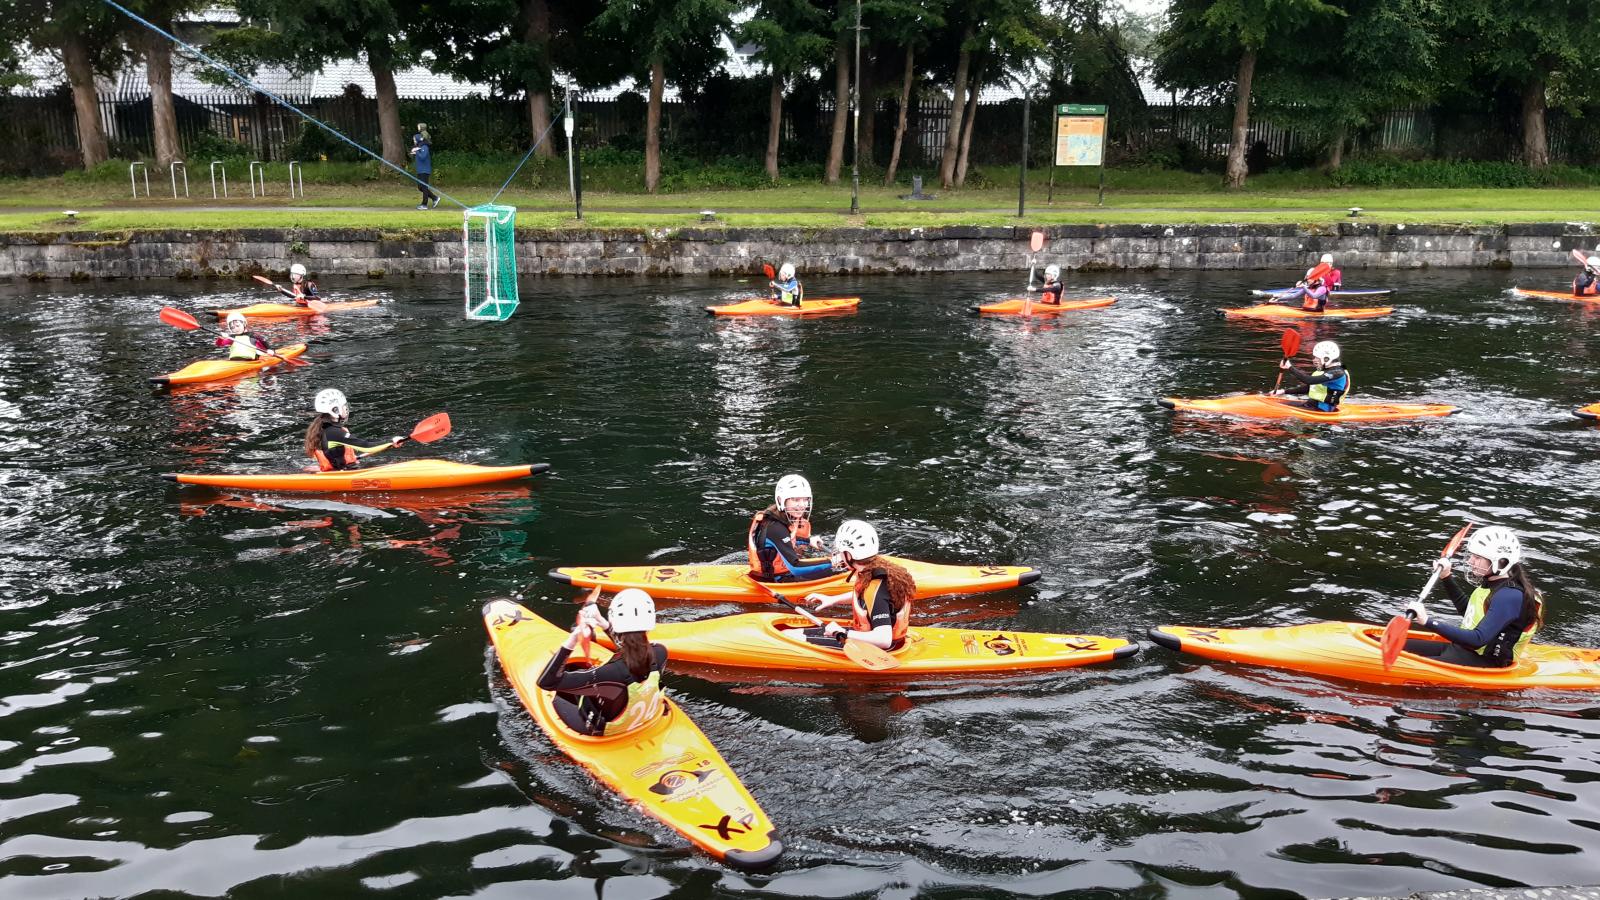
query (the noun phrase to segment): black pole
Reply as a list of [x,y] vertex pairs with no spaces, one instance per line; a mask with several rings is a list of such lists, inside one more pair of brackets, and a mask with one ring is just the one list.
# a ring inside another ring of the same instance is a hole
[[860,108],[859,87],[860,41],[862,9],[861,0],[857,0],[856,11],[853,82],[851,92],[852,134],[853,138],[852,165],[852,189],[850,214],[855,215],[860,213],[859,198],[859,118]]
[[[574,132],[569,138],[569,152],[573,169],[573,188],[576,216],[579,221],[583,220],[582,205],[581,154],[578,139]],[[569,94],[568,102],[569,106],[568,113],[569,121],[573,123],[575,133],[575,108],[576,94]]]
[[1023,113],[1023,128],[1021,160],[1019,167],[1019,181],[1018,218],[1025,217],[1025,205],[1027,166],[1029,145],[1030,117],[1030,93],[1025,83],[1023,89],[1024,106]]

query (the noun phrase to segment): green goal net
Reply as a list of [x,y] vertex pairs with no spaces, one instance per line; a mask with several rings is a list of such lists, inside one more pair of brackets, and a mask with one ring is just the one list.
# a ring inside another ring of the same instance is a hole
[[519,304],[515,246],[515,207],[492,204],[483,204],[466,210],[464,215],[463,236],[465,275],[465,302],[466,318],[476,320],[503,321],[512,315]]

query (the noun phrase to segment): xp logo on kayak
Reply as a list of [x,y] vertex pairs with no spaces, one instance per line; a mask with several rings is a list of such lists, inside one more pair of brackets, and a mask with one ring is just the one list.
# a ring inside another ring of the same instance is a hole
[[387,478],[367,478],[365,479],[355,479],[351,481],[351,490],[381,490],[391,488],[391,480]]

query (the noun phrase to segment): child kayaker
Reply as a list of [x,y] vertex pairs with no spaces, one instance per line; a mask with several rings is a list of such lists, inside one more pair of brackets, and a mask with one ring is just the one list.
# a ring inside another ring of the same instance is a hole
[[308,280],[308,272],[304,264],[296,263],[291,265],[290,270],[291,291],[294,304],[301,306],[308,306],[311,299],[321,300],[316,282]]
[[316,462],[319,471],[340,471],[359,467],[360,461],[358,454],[370,454],[406,443],[407,438],[396,436],[387,443],[373,447],[356,446],[347,425],[350,413],[345,396],[340,390],[330,388],[320,391],[314,399],[315,418],[305,431],[304,450]]
[[1059,265],[1051,264],[1044,269],[1044,282],[1041,288],[1041,304],[1046,305],[1061,305],[1064,286],[1061,277],[1061,269]]
[[1336,412],[1342,399],[1349,387],[1349,377],[1340,359],[1340,348],[1334,341],[1320,341],[1313,347],[1312,356],[1315,369],[1309,373],[1303,372],[1288,359],[1280,361],[1280,367],[1301,382],[1299,386],[1279,391],[1272,394],[1305,395],[1305,407],[1323,412]]
[[888,651],[901,647],[908,630],[912,603],[916,589],[913,577],[901,566],[880,556],[879,538],[873,526],[861,520],[849,520],[841,525],[834,539],[834,563],[848,572],[852,590],[835,595],[811,593],[804,600],[818,611],[843,602],[851,603],[852,620],[848,628],[832,621],[820,628],[806,628],[805,634],[809,643],[842,648],[846,639],[860,640]]
[[1585,267],[1573,281],[1573,296],[1593,296],[1600,295],[1600,256],[1591,256],[1586,261]]
[[[594,605],[583,607],[577,623],[536,680],[539,689],[554,692],[553,705],[564,724],[575,733],[592,736],[623,733],[653,721],[662,711],[660,679],[669,655],[665,646],[649,642],[648,632],[656,625],[653,599],[642,590],[631,588],[618,592],[611,602],[609,623]],[[618,650],[609,661],[599,667],[568,670],[565,666],[574,648],[599,628],[607,628]]]
[[1522,562],[1522,551],[1516,533],[1503,526],[1485,526],[1467,539],[1468,571],[1466,578],[1475,588],[1469,595],[1451,578],[1452,566],[1448,559],[1441,558],[1434,562],[1451,601],[1462,618],[1458,626],[1432,619],[1420,600],[1413,600],[1406,608],[1418,627],[1446,637],[1448,643],[1410,638],[1403,647],[1406,652],[1437,658],[1441,662],[1474,667],[1505,667],[1514,664],[1517,655],[1544,623],[1544,600]]
[[1330,292],[1342,290],[1342,271],[1334,265],[1334,258],[1331,254],[1325,253],[1319,258],[1319,263],[1329,265],[1330,269],[1323,278],[1323,283]]
[[779,479],[774,491],[774,504],[754,515],[747,533],[747,548],[752,578],[767,582],[801,581],[824,577],[834,570],[829,558],[805,558],[804,553],[821,551],[821,538],[812,539],[810,516],[812,504],[812,491],[808,481],[800,475],[792,474]]
[[1302,309],[1308,311],[1321,312],[1326,309],[1329,291],[1326,275],[1318,278],[1312,278],[1315,268],[1306,271],[1306,279],[1296,285],[1302,290]]
[[264,353],[271,353],[273,349],[266,341],[250,332],[247,318],[241,312],[231,312],[225,320],[225,329],[229,335],[217,337],[215,346],[229,348],[228,357],[231,360],[255,360]]
[[784,262],[779,270],[777,279],[769,284],[778,294],[778,303],[798,308],[802,306],[803,294],[803,287],[797,279],[795,265],[791,262]]

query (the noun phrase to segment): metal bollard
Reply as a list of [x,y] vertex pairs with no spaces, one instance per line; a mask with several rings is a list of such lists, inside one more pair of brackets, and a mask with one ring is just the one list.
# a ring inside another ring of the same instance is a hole
[[301,198],[305,197],[303,178],[303,167],[300,162],[291,160],[288,164],[289,188],[289,195],[292,199],[296,194],[297,176],[298,178],[298,191]]
[[132,189],[133,198],[137,199],[138,195],[137,190],[138,184],[135,178],[135,168],[139,169],[143,171],[147,200],[150,196],[150,192],[148,180],[148,169],[145,163],[140,161],[136,161],[129,164],[130,185]]
[[265,196],[266,190],[265,167],[263,162],[259,161],[250,161],[249,166],[250,186],[252,199],[257,196],[256,189],[257,174],[259,171],[260,183],[260,190],[261,196]]
[[182,161],[175,161],[170,164],[169,169],[171,174],[173,198],[177,199],[178,195],[177,188],[177,174],[181,168],[183,175],[183,193],[185,198],[190,197],[186,164]]
[[222,182],[222,198],[228,198],[228,190],[225,164],[220,160],[213,160],[210,165],[211,184],[213,193],[213,200],[218,198],[216,187],[217,183],[217,174],[219,167],[221,168]]

